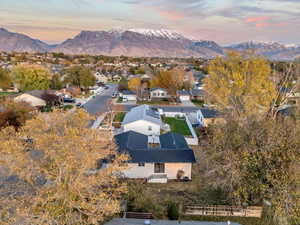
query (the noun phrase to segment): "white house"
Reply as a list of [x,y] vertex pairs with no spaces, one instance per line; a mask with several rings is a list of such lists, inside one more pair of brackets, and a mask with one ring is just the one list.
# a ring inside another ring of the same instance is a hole
[[171,179],[186,179],[191,180],[192,176],[191,177],[192,164],[196,162],[194,152],[188,146],[183,136],[175,133],[167,133],[159,136],[159,140],[158,143],[152,143],[152,139],[145,135],[133,131],[129,131],[115,136],[115,139],[118,146],[118,151],[129,155],[130,159],[128,162],[128,168],[123,172],[123,176],[127,178],[140,179],[147,179],[148,182],[157,183],[165,183]]
[[131,101],[135,101],[137,100],[137,96],[136,93],[133,92],[129,90],[125,90],[123,91],[119,94],[120,96],[121,98],[122,96],[123,102]]
[[99,72],[97,72],[93,75],[95,75],[97,82],[105,84],[108,82],[108,77],[103,74]]
[[125,132],[129,131],[133,131],[141,133],[145,135],[156,135],[156,136],[160,135],[160,132],[164,125],[161,119],[160,115],[157,110],[147,105],[142,105],[131,109],[131,111],[126,114],[124,119],[122,123],[122,130]]
[[14,101],[17,102],[25,102],[29,104],[33,107],[39,108],[42,107],[46,106],[46,101],[42,99],[42,98],[29,93],[24,93],[14,98]]
[[168,94],[167,90],[163,88],[153,88],[151,89],[150,90],[150,96],[149,96],[151,100],[156,99],[169,98],[170,96]]
[[185,90],[179,90],[178,92],[177,90],[177,95],[179,99],[181,102],[186,101],[190,101],[190,95],[189,91]]

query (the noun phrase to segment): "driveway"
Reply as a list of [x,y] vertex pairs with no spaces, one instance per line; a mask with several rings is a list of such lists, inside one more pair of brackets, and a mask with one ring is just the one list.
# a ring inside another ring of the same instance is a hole
[[95,115],[103,113],[109,111],[108,103],[110,99],[111,100],[113,92],[115,92],[117,88],[117,85],[113,84],[109,84],[111,85],[106,85],[110,88],[105,90],[101,93],[102,94],[97,95],[93,98],[92,98],[82,106],[84,107],[82,108],[86,109],[87,112],[93,115]]

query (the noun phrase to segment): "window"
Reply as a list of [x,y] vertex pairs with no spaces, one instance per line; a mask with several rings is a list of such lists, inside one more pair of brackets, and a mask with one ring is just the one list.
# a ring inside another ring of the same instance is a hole
[[138,163],[138,166],[141,167],[145,167],[145,163]]
[[154,91],[153,96],[156,96],[156,93]]
[[152,126],[149,126],[148,129],[148,131],[152,131]]
[[161,96],[165,96],[165,93],[161,93]]
[[163,163],[155,163],[154,168],[154,173],[165,173],[165,164]]

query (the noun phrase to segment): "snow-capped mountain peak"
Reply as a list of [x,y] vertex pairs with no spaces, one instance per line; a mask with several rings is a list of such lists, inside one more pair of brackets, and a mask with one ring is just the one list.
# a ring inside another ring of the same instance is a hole
[[163,29],[156,29],[158,30],[152,29],[129,29],[128,31],[139,33],[148,36],[161,37],[165,38],[174,39],[178,39],[183,38],[183,35],[180,34],[171,30]]

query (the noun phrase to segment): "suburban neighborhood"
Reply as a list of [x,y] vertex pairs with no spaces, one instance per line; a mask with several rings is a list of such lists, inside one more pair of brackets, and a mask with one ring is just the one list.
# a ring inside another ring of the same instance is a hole
[[300,4],[300,0],[258,0],[254,1],[216,0],[112,0],[54,0],[50,1],[32,0],[1,0],[0,11],[0,225],[300,225]]

